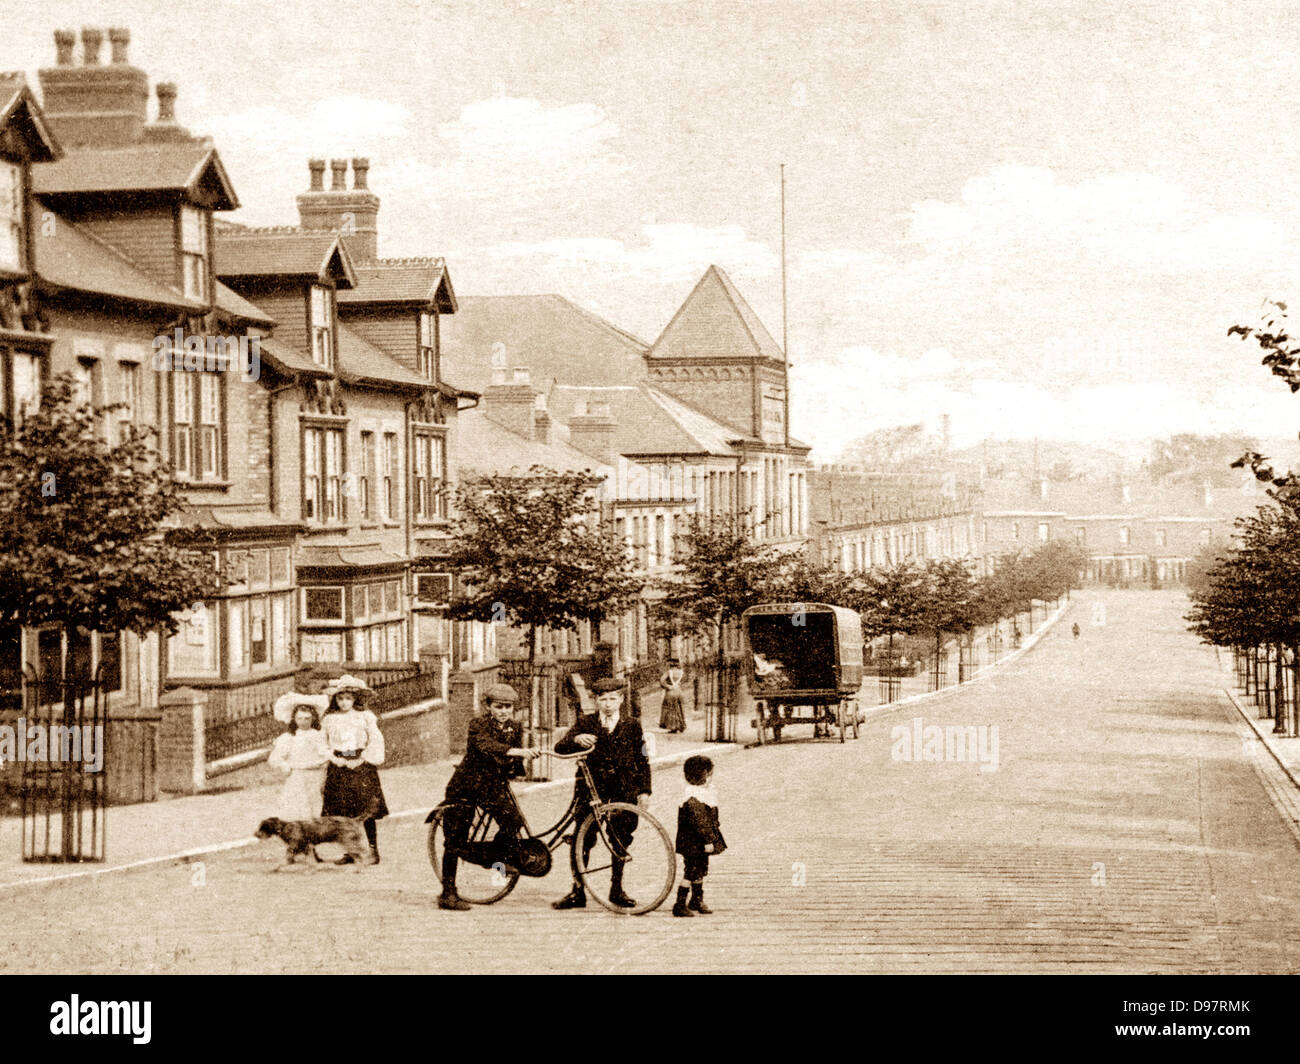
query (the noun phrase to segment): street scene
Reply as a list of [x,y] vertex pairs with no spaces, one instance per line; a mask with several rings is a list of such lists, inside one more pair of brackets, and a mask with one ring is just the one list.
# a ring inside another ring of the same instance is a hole
[[[962,691],[869,718],[857,743],[740,749],[716,760],[724,825],[732,847],[708,878],[713,917],[684,924],[664,910],[634,920],[606,912],[553,912],[565,876],[523,882],[507,899],[463,916],[438,911],[421,814],[383,823],[384,862],[374,869],[299,870],[265,886],[281,855],[270,842],[132,871],[5,892],[26,918],[0,935],[4,970],[60,972],[633,972],[1106,972],[1110,973],[1293,972],[1297,966],[1295,875],[1300,872],[1295,798],[1279,809],[1273,792],[1292,785],[1230,704],[1215,656],[1181,630],[1179,592],[1077,592],[1069,610],[1025,657]],[[893,729],[917,717],[929,724],[998,728],[998,771],[982,772],[979,762],[892,761]],[[682,792],[678,766],[655,766],[652,812],[669,823]],[[412,774],[409,793],[438,800],[447,771],[440,765],[393,771]],[[557,815],[567,795],[554,789],[520,794],[530,821]],[[1106,603],[1108,623],[1071,638],[1070,618],[1087,615],[1094,600]]]
[[[0,0],[0,653],[0,964],[3,974],[979,974],[1246,975],[1300,970],[1300,474],[1300,352],[1288,320],[1300,211],[1286,120],[1300,35],[1282,4],[1198,2],[1178,11],[1078,2],[877,3],[376,0],[372,5],[179,1],[166,10],[65,0],[38,9]],[[1234,57],[1263,34],[1275,44],[1244,79]],[[70,999],[51,1035],[91,1033]]]

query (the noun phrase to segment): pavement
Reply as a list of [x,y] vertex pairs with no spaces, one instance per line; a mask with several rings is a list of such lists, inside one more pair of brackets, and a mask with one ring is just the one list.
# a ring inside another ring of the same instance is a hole
[[[280,972],[1065,973],[1276,973],[1300,971],[1300,854],[1294,785],[1229,699],[1214,654],[1184,630],[1185,596],[1175,591],[1100,591],[1077,594],[1073,608],[1028,651],[978,682],[869,716],[857,741],[768,745],[719,757],[715,781],[728,851],[713,861],[705,892],[715,915],[680,921],[664,908],[637,918],[596,910],[555,913],[548,904],[568,888],[563,871],[521,883],[501,902],[460,914],[438,910],[421,817],[391,818],[380,825],[381,866],[276,872],[284,853],[277,841],[6,892],[11,918],[0,929],[0,970],[19,972]],[[683,794],[680,773],[661,763],[655,770],[651,812],[670,825]],[[529,821],[545,823],[567,800],[564,786],[542,785],[520,794]],[[417,793],[422,810],[441,792],[429,766]],[[405,771],[395,769],[384,777],[394,809]]]

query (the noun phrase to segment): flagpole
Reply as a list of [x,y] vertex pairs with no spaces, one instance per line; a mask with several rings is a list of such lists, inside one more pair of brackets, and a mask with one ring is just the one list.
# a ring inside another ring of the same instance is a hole
[[789,427],[790,411],[789,393],[790,389],[788,345],[787,274],[786,263],[786,224],[784,163],[780,163],[781,216],[781,256],[783,353],[785,368],[784,438],[786,448],[790,448],[790,431]]

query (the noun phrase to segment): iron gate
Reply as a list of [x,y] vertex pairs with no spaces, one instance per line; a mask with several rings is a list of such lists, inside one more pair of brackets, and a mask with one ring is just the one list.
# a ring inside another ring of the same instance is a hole
[[100,670],[92,676],[41,676],[28,665],[24,665],[22,699],[24,714],[16,737],[21,750],[22,857],[24,862],[99,862],[105,860],[106,822],[106,757],[107,715]]

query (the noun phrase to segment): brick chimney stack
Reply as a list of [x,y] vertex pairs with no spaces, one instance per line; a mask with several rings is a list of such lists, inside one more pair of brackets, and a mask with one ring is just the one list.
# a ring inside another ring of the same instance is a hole
[[97,28],[87,27],[81,31],[83,62],[79,67],[74,62],[75,37],[69,30],[55,30],[56,65],[39,70],[44,113],[59,141],[66,147],[116,147],[139,143],[147,121],[149,87],[146,72],[128,64],[129,31],[117,27],[108,31],[111,48],[111,64],[101,64],[100,53],[105,33]]
[[348,159],[330,160],[332,183],[329,189],[324,188],[325,160],[309,160],[310,187],[297,197],[301,228],[312,230],[326,230],[340,233],[351,256],[360,263],[377,259],[377,220],[381,200],[368,187],[369,160],[365,158],[352,159],[353,183],[350,190],[347,186]]
[[535,422],[536,394],[529,380],[528,369],[515,369],[513,383],[494,383],[484,390],[484,406],[487,417],[517,434],[531,440],[535,438]]
[[596,458],[603,463],[612,465],[614,458],[613,450],[614,434],[618,422],[612,417],[609,403],[589,401],[586,405],[584,414],[573,416],[569,422],[569,439],[570,445]]

